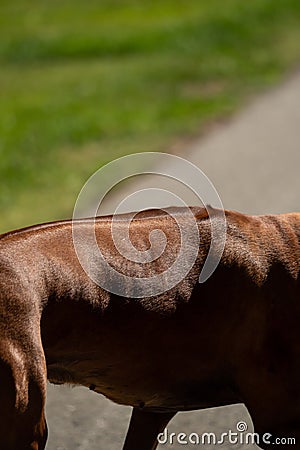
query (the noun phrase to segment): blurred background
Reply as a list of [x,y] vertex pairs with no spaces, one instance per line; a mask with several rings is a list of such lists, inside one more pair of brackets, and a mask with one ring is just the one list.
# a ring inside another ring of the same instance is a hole
[[[163,151],[185,156],[200,166],[213,181],[226,207],[254,213],[298,210],[300,143],[300,4],[299,0],[253,0],[246,2],[239,0],[171,0],[109,0],[85,2],[81,0],[0,0],[0,232],[36,223],[71,217],[75,201],[83,184],[94,171],[116,157],[140,151]],[[116,406],[107,400],[83,388],[49,387],[47,414],[50,431],[48,450],[120,450],[131,408]],[[177,415],[170,431],[225,431],[244,418],[252,425],[244,406]],[[181,448],[175,445],[166,448]]]
[[183,151],[188,140],[203,133],[213,122],[229,116],[250,97],[281,79],[298,64],[300,56],[300,4],[298,0],[252,0],[248,3],[237,0],[186,1],[182,0],[162,1],[108,0],[83,2],[82,0],[0,0],[0,78],[1,92],[0,115],[0,232],[34,223],[70,217],[78,192],[89,175],[106,162],[119,156],[140,151]]

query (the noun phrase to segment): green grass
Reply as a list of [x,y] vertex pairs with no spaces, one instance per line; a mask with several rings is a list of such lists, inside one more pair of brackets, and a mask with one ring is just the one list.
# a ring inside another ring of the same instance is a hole
[[18,0],[12,1],[2,0],[0,6],[0,83],[1,89],[0,112],[0,204],[1,211],[0,232],[32,223],[70,216],[79,190],[89,175],[102,165],[115,157],[138,151],[168,151],[171,144],[182,136],[198,134],[204,125],[235,110],[250,95],[280,80],[300,59],[300,0],[253,0],[246,2],[239,0],[181,1],[148,0],[138,1],[113,0],[84,2],[77,0]]

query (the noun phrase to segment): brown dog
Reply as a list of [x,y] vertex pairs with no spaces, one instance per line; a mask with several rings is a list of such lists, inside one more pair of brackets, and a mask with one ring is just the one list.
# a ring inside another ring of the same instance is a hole
[[[0,238],[0,413],[0,450],[40,450],[46,448],[47,428],[44,413],[47,377],[52,382],[84,385],[119,403],[134,406],[133,413],[124,448],[128,450],[154,450],[157,445],[157,436],[177,411],[205,408],[241,402],[249,408],[257,433],[270,433],[275,437],[295,437],[297,442],[296,448],[300,448],[300,289],[299,280],[300,258],[300,214],[249,216],[227,211],[227,237],[225,249],[219,266],[207,282],[199,285],[198,278],[210,244],[210,221],[205,209],[191,208],[198,224],[201,241],[197,260],[188,274],[178,285],[163,294],[146,298],[127,298],[108,293],[92,281],[83,270],[74,251],[71,221],[44,224],[4,234]],[[151,211],[138,214],[131,224],[132,243],[142,251],[149,247],[148,233],[155,228],[163,229],[167,238],[165,253],[154,264],[156,272],[163,270],[179,249],[180,237],[174,219],[164,212]],[[96,237],[104,253],[118,270],[126,270],[133,274],[139,270],[139,263],[134,263],[125,269],[111,238],[111,217],[96,218]],[[73,225],[83,230],[93,226],[93,220],[80,220]],[[124,216],[119,216],[117,226],[122,227]],[[179,208],[176,215],[186,214]],[[149,263],[149,276],[153,269]]]

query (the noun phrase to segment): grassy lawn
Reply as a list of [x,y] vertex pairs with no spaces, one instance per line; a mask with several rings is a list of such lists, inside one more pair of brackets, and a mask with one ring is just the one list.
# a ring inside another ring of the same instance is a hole
[[2,0],[0,6],[0,83],[1,89],[0,112],[0,232],[32,223],[70,216],[79,190],[89,175],[102,165],[115,157],[138,151],[167,151],[171,144],[182,136],[198,134],[208,122],[232,112],[250,95],[278,81],[300,61],[300,0],[252,0],[248,2],[237,0],[184,1],[180,0],[103,0],[86,2],[77,0]]

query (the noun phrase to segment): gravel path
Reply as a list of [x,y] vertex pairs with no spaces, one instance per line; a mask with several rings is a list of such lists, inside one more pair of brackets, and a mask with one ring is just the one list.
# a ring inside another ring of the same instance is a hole
[[[213,182],[219,193],[226,208],[255,214],[299,211],[300,178],[299,174],[300,158],[300,74],[298,73],[278,88],[253,101],[248,107],[224,124],[216,126],[208,135],[192,144],[184,156],[203,170]],[[115,405],[101,396],[79,387],[74,388],[48,386],[47,417],[49,428],[49,439],[46,450],[120,450],[128,423],[131,408]],[[238,406],[219,408],[190,413],[180,413],[174,418],[169,427],[169,432],[199,433],[213,431],[217,433],[231,429],[235,431],[237,422],[244,420],[251,428],[251,420],[244,406]],[[179,450],[183,445],[160,445],[159,448]],[[188,193],[184,195],[187,202],[193,203],[193,199]],[[233,448],[252,449],[250,445],[242,447],[237,445]],[[230,450],[233,446],[223,445],[220,448]],[[208,449],[216,446],[205,445],[200,448]],[[198,448],[194,445],[185,445],[184,448]]]

